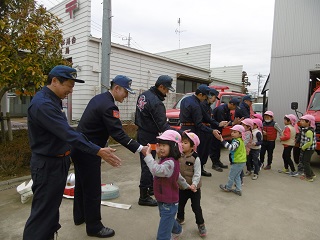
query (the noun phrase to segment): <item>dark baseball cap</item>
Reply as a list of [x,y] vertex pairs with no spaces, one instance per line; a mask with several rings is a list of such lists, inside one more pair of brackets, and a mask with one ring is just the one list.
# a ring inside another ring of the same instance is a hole
[[240,100],[236,97],[234,97],[228,102],[238,106],[240,102]]
[[220,100],[219,96],[218,98],[219,94],[219,91],[215,90],[217,89],[212,88],[211,87],[209,92],[211,96],[216,96],[217,99]]
[[131,89],[132,80],[129,78],[123,75],[117,75],[112,81],[113,83],[126,89],[129,93],[134,94],[136,93]]
[[203,94],[209,97],[211,97],[210,89],[211,90],[206,84],[202,84],[200,85],[199,85],[197,89]]
[[247,96],[244,96],[242,100],[244,101],[247,100],[252,102],[252,99],[250,95],[245,95]]
[[160,76],[159,76],[155,84],[156,87],[160,86],[161,85],[162,85],[170,90],[170,91],[175,92],[175,90],[172,86],[173,79],[171,79],[173,78],[167,75],[162,75]]
[[49,75],[51,75],[55,77],[62,77],[66,79],[74,80],[74,81],[79,83],[83,83],[86,81],[78,79],[77,78],[77,73],[76,69],[72,68],[68,66],[62,65],[56,65],[49,73]]

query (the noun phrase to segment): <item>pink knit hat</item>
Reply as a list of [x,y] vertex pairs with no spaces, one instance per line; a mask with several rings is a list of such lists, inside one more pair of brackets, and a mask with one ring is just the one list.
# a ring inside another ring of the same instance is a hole
[[309,114],[307,114],[303,116],[299,119],[309,120],[308,121],[310,122],[310,126],[315,129],[315,117]]
[[181,153],[182,151],[181,140],[181,136],[177,131],[173,130],[167,130],[164,132],[159,136],[156,138],[163,140],[167,140],[172,141],[178,144],[178,146]]
[[231,129],[230,127],[231,130],[238,131],[241,133],[244,133],[245,131],[244,127],[240,125],[234,125]]
[[284,116],[289,119],[291,123],[292,126],[294,126],[297,121],[297,117],[293,114],[289,114]]
[[252,131],[254,124],[252,120],[252,119],[248,118],[245,119],[240,122],[250,127]]
[[260,128],[261,129],[263,125],[261,120],[258,118],[254,118],[256,119],[252,119],[252,122],[258,126],[258,128]]
[[255,117],[253,118],[261,119],[259,120],[263,121],[263,118],[261,114],[257,113],[253,115]]
[[200,139],[199,138],[196,134],[192,132],[184,131],[183,133],[187,135],[190,140],[194,143],[193,150],[196,151],[197,151],[197,147],[198,147],[200,143]]

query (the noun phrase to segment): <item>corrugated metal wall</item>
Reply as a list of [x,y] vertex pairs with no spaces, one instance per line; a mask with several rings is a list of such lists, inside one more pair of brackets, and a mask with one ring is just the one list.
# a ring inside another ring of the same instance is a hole
[[309,89],[309,71],[316,70],[316,64],[320,62],[320,29],[319,25],[320,21],[320,0],[275,0],[274,24],[273,31],[270,77],[268,99],[269,103],[268,110],[272,110],[275,114],[275,119],[283,128],[283,120],[284,114],[295,113],[291,109],[291,102],[296,101],[299,103],[299,110],[304,112],[307,106],[307,97]]

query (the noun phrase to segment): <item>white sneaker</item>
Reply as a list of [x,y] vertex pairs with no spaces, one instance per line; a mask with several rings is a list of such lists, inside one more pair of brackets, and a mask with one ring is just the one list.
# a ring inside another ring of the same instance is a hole
[[258,179],[258,175],[257,174],[253,174],[252,179],[253,180],[257,180]]
[[179,234],[172,233],[171,236],[171,240],[179,240],[183,232],[183,228]]

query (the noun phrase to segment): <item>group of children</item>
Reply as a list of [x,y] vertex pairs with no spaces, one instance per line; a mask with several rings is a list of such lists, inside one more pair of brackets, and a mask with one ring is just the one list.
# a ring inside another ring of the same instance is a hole
[[[300,178],[312,182],[315,177],[315,175],[310,167],[310,160],[315,148],[315,118],[311,115],[305,115],[300,118],[300,126],[296,125],[297,118],[292,114],[285,115],[284,118],[285,129],[282,131],[279,126],[273,119],[273,111],[266,111],[263,116],[255,114],[253,119],[244,119],[240,125],[234,125],[231,129],[231,135],[232,139],[231,143],[224,140],[220,135],[221,144],[230,151],[229,158],[231,165],[227,184],[218,186],[224,191],[232,192],[240,196],[242,195],[242,179],[243,175],[252,175],[252,180],[258,179],[259,172],[264,165],[264,156],[267,151],[268,155],[268,161],[264,169],[267,170],[271,169],[273,154],[278,131],[280,134],[280,139],[284,147],[282,156],[284,163],[284,168],[278,172],[289,173],[290,176],[296,176],[301,175]],[[176,131],[172,130],[168,130],[158,137],[159,142],[157,152],[160,161],[154,161],[151,152],[151,147],[149,146],[145,159],[144,159],[154,177],[154,194],[157,201],[160,214],[160,221],[157,236],[157,240],[175,240],[179,239],[182,233],[182,226],[185,221],[185,214],[184,210],[188,199],[191,199],[191,206],[196,218],[196,222],[200,236],[204,237],[207,233],[200,203],[201,195],[201,165],[200,160],[196,151],[200,142],[198,137],[195,133],[184,131],[182,136]],[[295,144],[300,143],[300,159],[297,172],[291,157],[291,152]],[[243,169],[246,164],[247,169],[246,174],[243,173]]]

